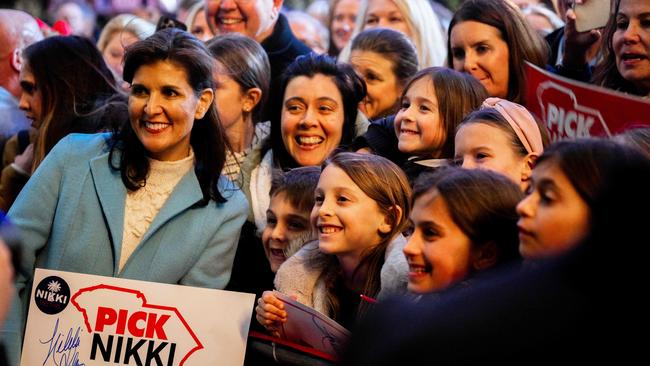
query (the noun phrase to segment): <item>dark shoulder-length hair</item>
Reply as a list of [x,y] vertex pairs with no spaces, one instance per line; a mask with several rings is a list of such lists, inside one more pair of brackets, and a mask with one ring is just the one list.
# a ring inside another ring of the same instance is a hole
[[447,66],[453,69],[453,62],[451,46],[451,33],[455,25],[467,21],[474,21],[488,25],[498,29],[504,42],[508,45],[509,57],[508,65],[509,71],[508,93],[506,99],[521,104],[525,104],[526,85],[525,70],[525,60],[539,67],[544,68],[549,56],[548,46],[544,39],[530,26],[519,10],[505,0],[466,0],[455,13],[450,23],[447,44]]
[[625,165],[628,161],[637,159],[635,155],[642,154],[641,152],[613,141],[599,138],[586,138],[573,141],[561,141],[551,144],[536,161],[536,166],[549,161],[557,166],[565,175],[578,194],[591,210],[602,197],[601,192],[618,165]]
[[480,169],[465,169],[457,167],[447,167],[431,172],[425,172],[418,177],[414,185],[412,199],[412,204],[420,197],[435,189],[444,200],[453,221],[470,240],[472,247],[479,248],[489,243],[493,243],[497,246],[499,254],[496,265],[509,264],[520,260],[517,222],[519,217],[516,211],[516,206],[523,197],[523,193],[518,185],[505,176],[492,171]]
[[446,137],[445,141],[439,150],[438,158],[454,158],[455,142],[454,138],[456,129],[467,114],[480,107],[482,103],[487,97],[487,91],[479,81],[470,75],[456,71],[450,68],[440,67],[430,67],[422,70],[415,75],[408,83],[405,87],[402,96],[402,100],[415,81],[425,78],[429,78],[437,99],[439,118]]
[[[198,96],[206,88],[213,88],[212,74],[213,59],[205,45],[190,33],[176,28],[166,28],[143,40],[133,44],[126,49],[124,68],[124,81],[131,83],[135,74],[140,67],[162,61],[170,62],[184,69],[189,84]],[[219,203],[227,201],[219,190],[218,180],[225,161],[225,148],[227,142],[213,102],[203,118],[195,121],[190,136],[190,143],[195,155],[195,170],[204,198],[197,204],[204,207],[212,199]],[[126,120],[113,135],[109,161],[112,168],[120,170],[123,182],[129,190],[136,190],[145,185],[149,167],[146,150],[132,128],[130,121]],[[119,165],[115,167],[112,156],[116,149],[121,151]]]
[[41,94],[41,105],[43,114],[35,147],[34,170],[59,140],[71,133],[94,133],[104,128],[100,118],[93,118],[99,114],[94,113],[104,102],[118,93],[115,79],[100,53],[90,40],[79,36],[56,36],[46,38],[27,47],[22,53],[26,68],[32,73],[36,86]]
[[227,33],[229,34],[218,35],[211,39],[206,44],[212,55],[216,60],[220,62],[224,69],[223,71],[239,85],[243,91],[253,88],[259,88],[261,91],[261,99],[255,106],[252,111],[253,123],[259,122],[268,97],[271,74],[269,61],[266,53],[259,43],[252,39],[237,33]]
[[617,16],[620,6],[620,0],[616,0],[615,11],[609,18],[608,22],[605,27],[603,37],[601,50],[602,56],[601,60],[596,67],[592,78],[592,82],[597,85],[611,89],[635,95],[645,95],[634,84],[623,77],[617,67],[616,62],[616,55],[613,46],[613,37],[617,29]]
[[[351,66],[347,64],[337,63],[335,59],[330,56],[312,53],[298,57],[287,68],[283,75],[281,86],[279,92],[282,96],[282,102],[284,102],[284,94],[290,81],[299,76],[311,78],[318,74],[330,77],[341,94],[343,104],[344,116],[343,131],[340,146],[346,146],[350,144],[356,135],[355,123],[358,109],[358,103],[366,96],[366,87],[364,81],[359,77]],[[297,164],[287,151],[282,138],[281,125],[282,108],[277,108],[276,115],[272,121],[271,128],[270,144],[276,165],[282,168],[296,168]]]

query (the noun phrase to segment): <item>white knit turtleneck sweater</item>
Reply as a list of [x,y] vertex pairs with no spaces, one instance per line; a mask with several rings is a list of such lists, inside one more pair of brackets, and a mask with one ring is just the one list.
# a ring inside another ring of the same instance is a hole
[[118,271],[122,271],[124,265],[141,241],[145,233],[179,181],[188,171],[194,167],[194,154],[191,148],[189,156],[181,160],[175,161],[160,161],[149,158],[150,167],[145,186],[135,191],[128,191],[126,198],[125,208],[123,237]]

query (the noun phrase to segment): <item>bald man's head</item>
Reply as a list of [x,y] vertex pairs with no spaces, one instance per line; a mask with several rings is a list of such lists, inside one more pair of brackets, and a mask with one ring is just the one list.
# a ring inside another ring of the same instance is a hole
[[[43,39],[43,35],[34,17],[25,12],[19,10],[5,9],[0,9],[0,33],[5,36],[9,36],[10,40],[14,40],[19,47],[23,48],[31,44]],[[0,46],[4,47],[4,44],[0,43]]]
[[[8,9],[0,9],[0,60],[0,85],[6,89],[17,98],[20,96],[20,89],[18,81],[19,74],[22,63],[20,56],[23,49],[28,46],[43,39],[43,35],[34,17],[23,11]],[[5,62],[4,58],[11,58],[11,62]]]

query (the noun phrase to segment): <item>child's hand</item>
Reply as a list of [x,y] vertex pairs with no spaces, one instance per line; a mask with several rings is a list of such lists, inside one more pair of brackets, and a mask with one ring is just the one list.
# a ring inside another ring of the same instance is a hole
[[265,291],[262,296],[258,301],[258,303],[255,309],[257,321],[269,331],[274,337],[280,337],[280,326],[287,321],[287,314],[284,310],[284,305],[282,301],[278,300],[276,296],[274,296],[272,291]]

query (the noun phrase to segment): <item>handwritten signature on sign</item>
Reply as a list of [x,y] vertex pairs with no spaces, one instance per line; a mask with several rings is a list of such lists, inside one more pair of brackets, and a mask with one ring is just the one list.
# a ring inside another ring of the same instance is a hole
[[59,319],[57,319],[50,339],[46,340],[39,339],[40,344],[46,344],[49,346],[49,350],[41,366],[53,365],[56,366],[85,366],[85,364],[79,361],[80,332],[82,332],[81,327],[74,328],[69,329],[64,337],[63,333],[58,331],[59,325]]

